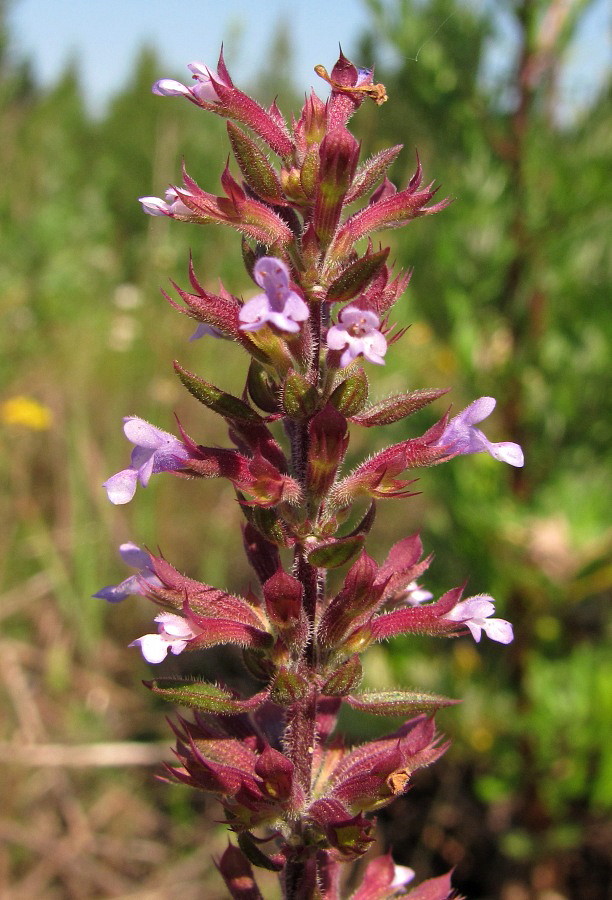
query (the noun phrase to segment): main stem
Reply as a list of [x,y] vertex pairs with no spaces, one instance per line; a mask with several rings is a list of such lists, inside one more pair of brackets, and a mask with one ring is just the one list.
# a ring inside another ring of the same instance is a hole
[[[295,766],[295,774],[304,791],[306,798],[310,797],[312,786],[312,766],[317,730],[316,725],[318,696],[316,680],[318,659],[315,637],[315,627],[317,612],[323,599],[324,583],[317,568],[309,563],[307,558],[308,548],[301,544],[296,547],[294,562],[294,574],[303,586],[303,606],[310,628],[310,639],[304,651],[303,662],[311,688],[307,696],[299,700],[288,709],[285,733],[285,752]],[[294,836],[296,847],[295,856],[287,862],[283,875],[283,887],[286,900],[313,900],[317,895],[317,877],[316,846],[306,846],[303,823],[300,819],[295,823]],[[294,423],[290,429],[293,472],[302,487],[306,509],[309,507],[308,486],[309,419]],[[320,347],[321,323],[320,316],[313,317],[314,345],[313,361],[308,375],[312,384],[318,384],[320,367]]]

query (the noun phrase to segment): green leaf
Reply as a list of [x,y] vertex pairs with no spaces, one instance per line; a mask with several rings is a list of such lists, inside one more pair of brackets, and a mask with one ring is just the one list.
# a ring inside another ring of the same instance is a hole
[[292,369],[287,375],[283,385],[282,394],[282,406],[288,417],[296,419],[303,419],[312,416],[316,410],[319,400],[319,396],[315,387],[302,375]]
[[341,664],[336,670],[327,680],[321,688],[321,693],[328,696],[346,696],[352,690],[358,686],[362,677],[362,666],[358,655],[354,655]]
[[[258,847],[250,833],[246,832],[240,832],[238,836],[238,843],[240,848],[247,858],[254,866],[278,873],[284,867],[284,862],[275,861],[269,857]],[[252,894],[249,896],[256,896]]]
[[329,401],[338,411],[348,418],[356,415],[363,409],[368,397],[368,381],[365,371],[357,365],[353,365],[348,369],[346,378],[338,384],[331,394]]
[[312,551],[308,556],[308,562],[314,566],[327,569],[340,567],[355,558],[361,550],[365,541],[365,537],[361,535],[355,535],[342,538],[335,540]]
[[247,403],[223,391],[183,368],[179,363],[175,361],[174,368],[183,384],[192,395],[202,403],[225,418],[239,422],[260,423],[263,419]]
[[290,671],[284,667],[280,667],[271,686],[270,697],[275,703],[284,706],[290,705],[304,698],[308,693],[310,688],[308,680],[304,676],[297,672]]
[[399,691],[387,691],[383,692],[374,692],[348,696],[344,698],[351,707],[377,715],[396,716],[414,715],[425,712],[431,712],[441,708],[450,706],[460,702],[452,699],[437,695],[419,692]]
[[246,700],[236,699],[230,692],[211,683],[195,681],[183,681],[171,679],[157,679],[152,681],[147,681],[143,683],[155,693],[176,704],[223,715],[231,715],[255,709],[264,702],[268,695],[267,691],[261,692]]
[[317,185],[317,181],[320,165],[319,147],[317,143],[308,149],[301,167],[299,178],[301,188],[307,198],[312,198],[315,193]]
[[368,534],[373,526],[376,515],[376,505],[375,501],[372,501],[366,513],[360,521],[350,533],[345,537],[364,536]]
[[380,251],[372,253],[367,253],[346,268],[339,277],[334,280],[327,291],[326,298],[328,303],[344,302],[348,301],[363,291],[367,285],[380,271],[385,264],[391,248],[386,248]]
[[278,174],[256,142],[232,122],[227,122],[227,128],[234,155],[241,171],[248,184],[260,198],[274,205],[284,204],[284,198]]
[[390,424],[400,420],[423,408],[448,392],[449,389],[423,389],[404,394],[395,395],[371,406],[360,414],[351,416],[351,421],[366,427]]
[[269,376],[265,369],[258,361],[253,359],[250,365],[247,378],[247,387],[249,395],[255,404],[261,409],[268,413],[279,413],[278,393],[278,389]]
[[238,499],[245,517],[252,526],[269,541],[279,547],[287,547],[289,544],[283,525],[273,508],[257,506],[252,506],[248,504],[243,494],[237,492]]

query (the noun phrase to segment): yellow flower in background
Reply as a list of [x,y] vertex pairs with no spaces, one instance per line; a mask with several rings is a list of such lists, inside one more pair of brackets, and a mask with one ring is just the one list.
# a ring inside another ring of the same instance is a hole
[[50,409],[33,398],[23,395],[17,395],[2,402],[0,406],[0,422],[4,424],[21,426],[36,431],[46,430],[50,428],[52,423],[52,413]]

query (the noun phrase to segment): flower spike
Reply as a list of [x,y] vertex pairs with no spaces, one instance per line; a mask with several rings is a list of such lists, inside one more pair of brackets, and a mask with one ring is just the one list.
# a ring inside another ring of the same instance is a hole
[[[132,593],[156,604],[155,628],[132,642],[149,664],[230,644],[261,687],[247,693],[181,673],[183,657],[174,661],[174,674],[145,684],[159,697],[194,711],[191,721],[180,715],[174,725],[176,764],[166,766],[167,779],[216,795],[235,839],[216,864],[233,900],[263,900],[253,870],[259,866],[279,875],[283,897],[340,899],[340,865],[365,855],[374,840],[374,813],[408,791],[414,771],[436,761],[449,746],[437,734],[433,715],[459,701],[419,690],[361,689],[365,668],[360,657],[371,645],[401,635],[488,638],[504,645],[513,641],[512,624],[495,616],[494,600],[485,593],[463,599],[464,584],[434,598],[424,579],[434,556],[425,554],[418,533],[397,541],[379,564],[369,538],[379,499],[413,497],[413,468],[443,464],[462,454],[485,452],[516,467],[524,465],[521,447],[511,442],[493,443],[476,427],[496,406],[493,398],[481,397],[452,419],[447,413],[423,434],[407,430],[396,443],[378,442],[370,458],[355,460],[349,448],[351,430],[395,425],[442,397],[446,390],[407,388],[373,401],[364,361],[383,366],[404,333],[390,312],[409,284],[411,271],[393,272],[389,248],[374,244],[373,234],[443,210],[450,200],[436,200],[434,183],[425,183],[420,158],[407,185],[398,190],[388,173],[402,146],[382,149],[360,165],[360,143],[346,126],[366,98],[381,106],[388,94],[371,69],[356,66],[341,52],[332,69],[315,68],[331,89],[327,101],[310,92],[299,116],[285,119],[275,101],[263,106],[234,86],[221,52],[216,69],[201,62],[189,63],[190,83],[162,77],[152,87],[156,96],[178,96],[225,119],[232,155],[220,176],[221,194],[208,193],[183,167],[182,180],[159,197],[140,197],[144,214],[195,224],[222,224],[240,234],[243,266],[260,291],[244,301],[220,286],[214,294],[199,282],[190,259],[188,291],[171,282],[179,300],[163,292],[170,305],[198,324],[191,341],[206,336],[225,340],[214,345],[222,362],[214,382],[194,364],[173,363],[181,383],[204,414],[217,413],[230,445],[201,445],[180,426],[177,437],[131,415],[124,420],[124,433],[134,446],[129,466],[105,481],[110,502],[124,504],[155,474],[167,471],[186,479],[225,478],[236,494],[236,513],[244,516],[243,547],[255,576],[240,596],[196,580],[134,543],[121,544],[120,553],[135,573],[95,595],[115,604]],[[386,855],[371,860],[350,900],[392,900],[400,895],[422,900],[449,900],[454,894],[449,874],[412,888],[413,873]],[[338,728],[342,705],[356,715],[409,718],[392,735],[347,747]],[[250,366],[238,388],[222,384],[239,351],[247,354]],[[193,351],[214,346],[208,341],[190,346]]]

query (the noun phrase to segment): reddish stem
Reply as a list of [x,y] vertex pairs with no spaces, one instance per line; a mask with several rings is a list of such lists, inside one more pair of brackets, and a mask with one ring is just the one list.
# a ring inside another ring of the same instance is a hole
[[[313,689],[309,695],[291,706],[288,711],[284,739],[285,753],[295,766],[295,774],[305,793],[306,797],[310,797],[312,780],[312,764],[316,738],[317,692],[314,686],[317,660],[316,644],[314,640],[314,628],[317,611],[324,592],[324,582],[317,568],[308,563],[306,547],[299,545],[295,551],[294,574],[303,586],[303,605],[313,636],[304,650],[304,661],[312,677]],[[288,860],[283,874],[284,880],[283,888],[285,900],[312,900],[317,894],[317,868],[316,849],[302,846],[303,823],[298,820],[295,825],[294,837],[297,845],[302,847],[297,852],[295,858]],[[286,422],[291,444],[293,473],[300,483],[307,499],[307,466],[309,447],[309,418],[298,422]],[[313,384],[318,384],[320,372],[321,320],[321,305],[313,308],[311,319],[314,346],[313,361],[308,376]]]

